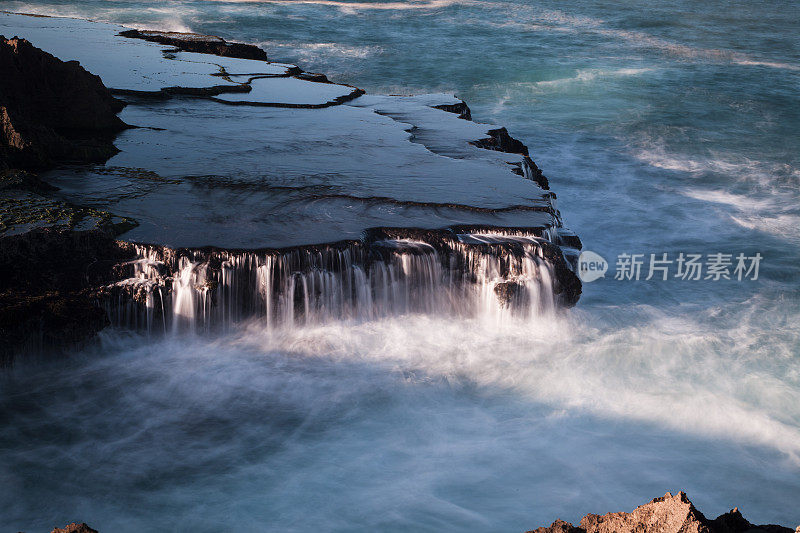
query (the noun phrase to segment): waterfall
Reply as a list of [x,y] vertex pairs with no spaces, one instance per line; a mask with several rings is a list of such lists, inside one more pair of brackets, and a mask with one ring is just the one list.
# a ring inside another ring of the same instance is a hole
[[109,287],[105,299],[111,321],[118,326],[168,332],[226,330],[245,320],[261,320],[267,328],[289,328],[335,320],[371,320],[408,313],[438,314],[498,321],[512,315],[536,317],[554,313],[561,306],[574,304],[575,295],[563,289],[576,279],[559,248],[550,241],[556,237],[549,228],[536,231],[453,231],[425,232],[381,230],[363,240],[282,250],[246,251],[237,252],[217,249],[171,249],[155,245],[133,244],[138,258],[126,265],[130,277]]

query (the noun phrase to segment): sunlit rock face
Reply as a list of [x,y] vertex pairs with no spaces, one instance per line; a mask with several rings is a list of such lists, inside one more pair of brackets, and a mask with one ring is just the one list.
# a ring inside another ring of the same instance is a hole
[[[571,269],[581,242],[563,226],[554,193],[526,147],[501,127],[471,122],[469,106],[451,95],[385,96],[364,94],[359,88],[329,82],[325,76],[305,73],[295,65],[272,63],[232,52],[226,43],[202,36],[183,36],[187,46],[175,35],[132,33],[119,26],[77,20],[1,14],[0,32],[20,34],[58,57],[73,59],[99,76],[127,103],[119,118],[136,127],[123,132],[114,140],[120,152],[102,165],[60,168],[42,176],[58,190],[45,197],[127,221],[122,248],[137,258],[114,269],[119,281],[105,287],[86,287],[104,305],[112,324],[158,331],[223,329],[254,317],[277,327],[342,318],[368,320],[392,314],[431,313],[502,318],[507,313],[538,315],[576,304],[581,285]],[[220,47],[222,56],[197,52]]]
[[562,520],[557,520],[548,527],[540,527],[527,533],[634,533],[639,532],[662,533],[795,533],[792,529],[776,525],[754,525],[744,518],[737,507],[713,520],[709,520],[697,509],[683,492],[673,495],[668,493],[636,508],[631,512],[610,512],[604,515],[588,514],[582,518],[579,525],[575,526]]

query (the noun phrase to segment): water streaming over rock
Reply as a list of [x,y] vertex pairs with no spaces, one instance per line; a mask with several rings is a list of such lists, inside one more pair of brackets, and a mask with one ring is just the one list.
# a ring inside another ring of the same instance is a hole
[[171,249],[160,246],[135,244],[138,259],[123,266],[131,276],[106,290],[106,305],[114,325],[156,332],[207,331],[220,328],[224,330],[246,320],[257,318],[269,328],[315,324],[335,320],[367,320],[409,313],[438,314],[499,320],[511,315],[533,316],[555,312],[558,306],[572,304],[573,295],[564,289],[574,278],[560,249],[548,243],[549,231],[540,236],[530,232],[428,233],[423,237],[381,231],[366,241],[350,241],[278,251],[229,251],[214,249]]

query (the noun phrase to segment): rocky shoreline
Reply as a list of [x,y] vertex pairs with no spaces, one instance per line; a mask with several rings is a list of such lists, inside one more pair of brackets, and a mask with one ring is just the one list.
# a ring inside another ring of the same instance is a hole
[[[153,97],[166,98],[199,98],[240,106],[316,109],[338,107],[364,94],[360,89],[331,83],[324,75],[306,73],[295,66],[269,63],[262,49],[209,36],[133,30],[114,32],[112,42],[127,38],[170,47],[158,51],[166,68],[177,62],[182,70],[191,65],[198,74],[162,71],[163,83],[126,81],[125,74],[110,66],[114,82],[110,87],[76,61],[62,61],[21,37],[0,40],[0,68],[4,137],[0,147],[3,199],[0,264],[2,274],[0,328],[4,340],[0,364],[9,364],[16,354],[59,351],[82,345],[110,323],[116,307],[135,305],[141,313],[153,315],[141,287],[150,289],[150,304],[159,299],[161,313],[165,310],[163,290],[171,291],[172,277],[177,275],[177,264],[154,283],[125,281],[136,255],[133,247],[117,238],[139,224],[138,217],[118,216],[109,210],[84,205],[85,193],[71,197],[35,173],[69,164],[101,163],[120,151],[112,142],[116,134],[130,127],[117,116],[127,103],[119,98]],[[508,233],[506,223],[482,223],[519,213],[529,219],[539,213],[561,224],[548,181],[530,156],[528,148],[502,128],[488,129],[483,139],[466,103],[435,97],[408,108],[409,98],[367,101],[366,110],[402,121],[421,121],[411,129],[411,140],[448,159],[476,157],[459,142],[504,157],[509,171],[540,188],[543,203],[489,206],[434,199],[400,199],[390,194],[331,194],[329,190],[309,196],[313,201],[392,205],[408,213],[448,210],[457,215],[453,220],[476,221],[468,225],[436,222],[431,228],[408,226],[397,219],[393,228],[363,226],[362,238],[348,241],[358,248],[345,253],[391,260],[392,254],[417,253],[399,248],[388,254],[371,249],[369,242],[397,239],[422,242],[432,254],[440,253],[444,269],[453,267],[447,255],[464,246],[501,259],[506,273],[521,272],[521,259],[532,250],[555,270],[555,295],[562,306],[573,306],[580,296],[580,283],[563,251],[580,249],[580,240],[571,232],[524,222]],[[225,254],[262,254],[265,260],[302,250],[340,249],[324,242],[317,244],[251,248],[237,253],[237,246],[215,247]],[[260,84],[295,79],[301,92],[329,87],[320,99],[311,92],[300,101],[263,91]],[[427,132],[425,108],[454,115],[469,128],[450,126],[442,131],[439,120],[430,123],[435,128]],[[172,247],[151,243],[164,256],[202,259],[209,248]],[[525,296],[516,282],[505,281],[493,289],[502,306]],[[122,168],[121,173],[168,186],[179,182],[146,169]],[[470,237],[470,232],[510,236],[485,242]],[[97,167],[101,177],[115,173],[114,167]],[[211,56],[225,58],[227,63],[205,65]],[[302,271],[320,267],[302,261],[295,266]],[[35,29],[36,25],[18,15],[5,14]],[[197,77],[208,65],[210,78]],[[270,189],[248,184],[252,191]],[[76,20],[92,31],[93,24]],[[366,105],[353,103],[354,111]],[[101,56],[95,64],[106,65]]]
[[184,51],[211,54],[220,56],[264,61],[268,60],[266,52],[257,46],[243,43],[229,43],[220,37],[190,33],[151,31],[133,29],[120,32],[120,36],[140,39],[174,47],[175,49]]

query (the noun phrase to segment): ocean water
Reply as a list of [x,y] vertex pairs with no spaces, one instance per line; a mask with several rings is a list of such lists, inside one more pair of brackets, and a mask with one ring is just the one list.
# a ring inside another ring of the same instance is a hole
[[[37,531],[79,519],[102,531],[162,530],[237,531],[523,531],[562,518],[575,521],[588,512],[627,510],[667,491],[685,490],[700,510],[713,517],[737,505],[750,521],[800,525],[800,13],[794,2],[563,2],[431,0],[427,2],[249,1],[46,1],[0,1],[0,9],[88,18],[146,28],[203,32],[262,45],[274,60],[293,62],[374,93],[452,92],[469,103],[475,120],[502,124],[527,145],[557,194],[565,223],[612,265],[606,278],[586,284],[578,307],[561,315],[495,322],[424,315],[396,316],[370,322],[336,322],[271,333],[255,323],[220,337],[154,339],[113,331],[104,332],[101,344],[61,362],[26,362],[0,375],[0,518],[13,530]],[[759,280],[614,280],[612,269],[619,253],[762,254]]]

